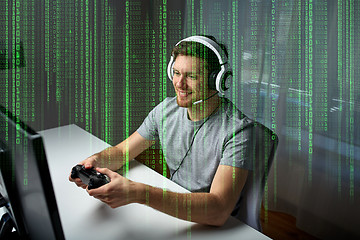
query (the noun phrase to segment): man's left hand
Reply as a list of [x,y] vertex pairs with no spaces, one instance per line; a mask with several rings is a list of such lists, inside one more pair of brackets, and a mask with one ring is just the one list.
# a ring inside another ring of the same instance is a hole
[[115,208],[135,202],[136,198],[136,191],[135,187],[136,183],[122,176],[121,175],[106,168],[96,168],[97,171],[108,176],[110,180],[110,182],[98,188],[89,190],[88,188],[86,189],[89,195],[100,200],[108,205],[112,208]]

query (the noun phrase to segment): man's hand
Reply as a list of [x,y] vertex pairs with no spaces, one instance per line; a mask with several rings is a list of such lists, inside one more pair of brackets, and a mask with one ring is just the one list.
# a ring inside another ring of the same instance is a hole
[[132,181],[123,177],[117,173],[110,170],[106,168],[96,168],[97,171],[108,176],[110,180],[110,182],[98,188],[89,190],[87,189],[89,195],[100,200],[108,205],[112,208],[116,208],[127,204],[136,202],[139,198],[140,191],[138,191],[141,184]]
[[[130,137],[119,144],[113,147],[106,148],[102,151],[91,156],[78,164],[83,165],[88,169],[94,167],[94,168],[98,167],[107,168],[112,170],[116,170],[121,168],[124,164],[137,156],[146,149],[153,145],[155,141],[146,139],[139,134],[135,131]],[[81,187],[85,189],[86,187],[79,178],[72,179],[70,173],[69,179],[71,182],[75,182],[77,186]]]
[[[96,168],[98,164],[97,163],[97,155],[95,154],[84,160],[79,163],[80,165],[84,165],[86,169],[89,169],[93,167]],[[73,182],[79,187],[83,187],[81,188],[86,189],[87,185],[86,185],[82,182],[80,178],[74,178],[76,179],[71,178],[71,172],[69,176],[69,181]]]

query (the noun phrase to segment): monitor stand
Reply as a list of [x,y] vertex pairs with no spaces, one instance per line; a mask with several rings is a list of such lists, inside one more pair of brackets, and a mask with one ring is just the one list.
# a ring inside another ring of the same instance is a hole
[[[20,237],[16,231],[16,229],[14,232],[12,231],[15,227],[14,221],[13,220],[9,213],[4,213],[1,219],[0,224],[0,239],[19,240],[20,240]],[[7,204],[6,200],[5,200],[1,194],[0,195],[0,208],[6,206]]]
[[8,213],[4,213],[1,219],[0,226],[0,239],[19,240],[20,240],[20,237],[16,231],[12,231],[15,226],[15,225],[11,217]]

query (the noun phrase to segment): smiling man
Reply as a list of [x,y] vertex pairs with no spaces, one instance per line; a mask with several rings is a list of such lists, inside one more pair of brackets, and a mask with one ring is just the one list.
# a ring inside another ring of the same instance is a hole
[[[192,121],[197,121],[202,119],[209,113],[219,106],[220,102],[220,96],[214,96],[218,93],[214,90],[209,89],[207,80],[208,76],[208,71],[205,66],[206,62],[202,59],[194,56],[184,55],[177,55],[173,68],[173,83],[177,96],[176,100],[179,107],[183,107],[188,109],[188,113],[189,117]],[[197,101],[202,101],[198,99],[207,99],[208,102],[201,104],[196,104]],[[206,98],[210,95],[209,99]]]
[[[177,97],[167,98],[152,110],[139,128],[130,137],[119,144],[94,155],[81,162],[87,168],[96,167],[98,171],[106,175],[111,179],[110,183],[96,189],[87,190],[89,194],[114,208],[131,203],[137,203],[144,204],[168,214],[182,219],[210,225],[220,226],[224,224],[230,215],[237,215],[237,204],[251,166],[252,143],[251,138],[254,122],[243,114],[227,99],[220,96],[226,91],[230,84],[232,75],[230,66],[228,62],[226,48],[210,36],[192,36],[181,41],[174,47],[168,67],[168,75],[173,84]],[[170,173],[170,179],[192,192],[186,194],[170,192],[141,183],[131,181],[114,172],[118,169],[128,160],[134,158],[157,141],[160,142]],[[79,186],[86,188],[80,179],[69,179]]]

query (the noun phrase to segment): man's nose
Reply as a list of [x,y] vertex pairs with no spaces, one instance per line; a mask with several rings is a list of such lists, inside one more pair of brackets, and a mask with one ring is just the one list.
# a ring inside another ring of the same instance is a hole
[[178,77],[177,78],[176,86],[180,88],[184,88],[186,85],[186,77],[182,74]]

